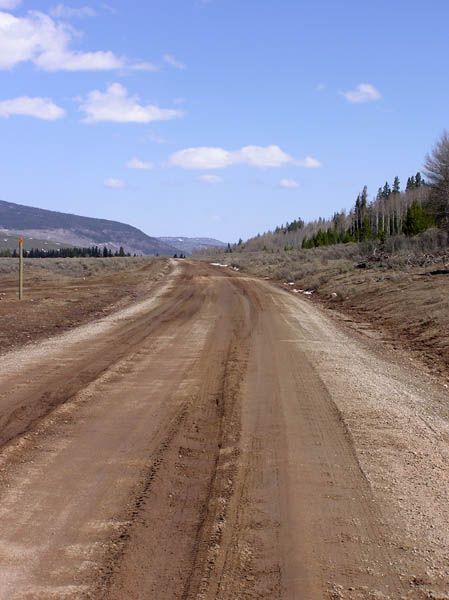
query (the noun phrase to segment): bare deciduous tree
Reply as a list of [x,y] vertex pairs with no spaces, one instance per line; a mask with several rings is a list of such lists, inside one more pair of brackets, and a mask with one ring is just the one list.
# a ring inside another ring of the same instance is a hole
[[431,188],[430,195],[430,207],[438,224],[445,227],[449,227],[449,133],[445,131],[434,147],[430,154],[427,155],[425,163],[425,172],[427,181]]

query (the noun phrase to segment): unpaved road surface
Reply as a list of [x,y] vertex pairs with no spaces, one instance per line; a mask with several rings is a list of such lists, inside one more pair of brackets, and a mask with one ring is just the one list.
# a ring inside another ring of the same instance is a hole
[[3,355],[0,364],[0,599],[208,600],[267,599],[309,600],[449,598],[449,476],[449,422],[447,389],[419,373],[421,368],[406,357],[393,356],[379,342],[342,328],[311,304],[261,281],[207,265],[178,262],[154,288],[147,300],[35,346]]

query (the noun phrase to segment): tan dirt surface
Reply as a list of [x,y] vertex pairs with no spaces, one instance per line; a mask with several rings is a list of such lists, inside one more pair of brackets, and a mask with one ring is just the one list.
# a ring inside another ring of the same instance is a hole
[[[408,264],[405,257],[393,254],[385,262],[373,263],[360,263],[361,257],[356,251],[357,246],[341,244],[312,250],[277,253],[259,252],[244,252],[218,255],[214,259],[234,265],[242,271],[279,283],[292,293],[306,294],[306,298],[334,311],[355,328],[369,328],[390,345],[409,349],[425,364],[432,374],[445,377],[449,383],[449,270],[448,257],[444,256],[438,261],[422,265]],[[361,264],[367,268],[357,268]]]
[[260,599],[273,600],[448,599],[449,565],[449,414],[447,389],[422,372],[420,364],[333,320],[308,301],[259,280],[207,265],[171,260],[165,278],[153,286],[147,298],[107,317],[34,345],[2,355],[0,367],[0,600],[103,599],[212,600]]
[[158,280],[166,274],[169,267],[167,259],[155,259],[146,257],[128,258],[104,258],[65,259],[25,259],[25,276],[24,301],[18,302],[18,259],[0,258],[0,354],[26,343],[31,343],[108,314],[134,300],[146,297],[149,290]]

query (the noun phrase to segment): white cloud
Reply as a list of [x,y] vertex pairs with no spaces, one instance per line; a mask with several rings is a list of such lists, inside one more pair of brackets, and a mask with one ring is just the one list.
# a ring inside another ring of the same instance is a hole
[[197,147],[181,150],[172,154],[169,160],[170,165],[186,169],[220,169],[233,165],[233,158],[232,153],[221,148],[207,147]]
[[211,185],[223,183],[224,179],[220,177],[212,174],[205,174],[207,175],[202,175],[198,177],[197,178],[198,181],[202,183]]
[[74,18],[93,17],[97,15],[96,11],[92,7],[86,6],[76,8],[72,7],[62,4],[58,4],[50,9],[50,13],[53,17],[58,18],[67,19]]
[[281,179],[279,183],[279,187],[285,189],[297,189],[299,186],[298,182],[292,179],[291,179],[283,178],[285,179]]
[[104,186],[110,189],[119,190],[119,189],[123,189],[126,187],[126,183],[124,180],[115,178],[107,178],[104,182]]
[[90,92],[85,100],[81,101],[80,108],[85,114],[84,122],[88,123],[105,122],[128,123],[148,123],[156,121],[170,120],[182,116],[184,112],[173,109],[165,109],[152,104],[146,105],[140,104],[138,96],[130,96],[126,88],[122,85],[118,83],[113,83],[103,92],[96,90]]
[[246,164],[257,167],[280,167],[284,165],[293,163],[294,159],[283,151],[278,145],[271,145],[266,147],[254,146],[247,146],[234,153],[235,159],[236,162]]
[[0,117],[8,118],[13,115],[18,115],[29,116],[45,120],[52,121],[60,119],[65,116],[65,111],[51,100],[47,98],[35,97],[28,97],[25,96],[7,100],[0,101]]
[[136,158],[132,159],[126,163],[127,168],[131,169],[140,170],[150,170],[154,168],[154,164],[152,162],[148,161],[144,161],[140,159]]
[[301,166],[307,168],[313,168],[321,165],[319,161],[311,157],[298,161],[283,151],[278,145],[271,145],[266,147],[256,146],[247,146],[235,151],[229,151],[219,147],[198,147],[181,150],[172,154],[169,160],[169,165],[187,169],[220,169],[235,165],[243,164],[260,168],[274,168],[289,165]]
[[306,168],[318,168],[322,166],[322,163],[318,160],[313,157],[309,156],[308,156],[304,158],[304,159],[296,161],[296,165],[299,166]]
[[29,11],[25,17],[17,17],[7,12],[0,12],[0,69],[10,69],[23,62],[30,61],[40,68],[47,71],[99,71],[126,68],[136,68],[133,64],[109,51],[83,52],[72,50],[71,45],[75,37],[79,37],[76,31],[67,24],[55,21],[49,16],[43,13],[35,11]]
[[123,68],[125,65],[124,61],[111,52],[96,51],[98,52],[78,52],[48,53],[40,55],[35,62],[37,66],[48,71],[102,71]]
[[9,10],[15,9],[16,8],[20,5],[22,0],[0,0],[0,9]]
[[159,70],[159,66],[158,66],[153,63],[147,61],[145,62],[139,62],[134,64],[130,66],[130,69],[134,71],[142,71],[155,72]]
[[171,54],[165,54],[163,57],[164,62],[169,65],[175,68],[180,70],[184,70],[187,68],[185,64],[178,60],[176,57]]
[[372,84],[366,83],[360,83],[354,90],[350,90],[346,92],[340,93],[351,103],[363,103],[377,101],[382,98],[381,94]]

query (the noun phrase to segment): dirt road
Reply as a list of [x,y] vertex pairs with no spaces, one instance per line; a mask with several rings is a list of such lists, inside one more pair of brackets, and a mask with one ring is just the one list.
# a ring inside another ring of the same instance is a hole
[[148,300],[35,346],[3,355],[0,366],[0,600],[73,599],[233,600],[251,598],[292,600],[449,598],[449,483],[446,465],[449,454],[448,390],[420,374],[419,365],[393,355],[376,341],[341,328],[311,304],[265,282],[207,265],[178,262],[164,280],[155,285]]

